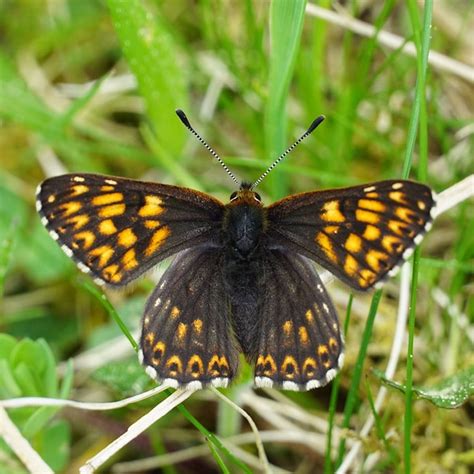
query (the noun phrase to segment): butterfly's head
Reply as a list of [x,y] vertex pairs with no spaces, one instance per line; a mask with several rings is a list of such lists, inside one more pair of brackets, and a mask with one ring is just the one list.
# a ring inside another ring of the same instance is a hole
[[230,196],[230,202],[234,204],[239,204],[244,203],[254,205],[262,206],[262,200],[260,195],[256,192],[252,190],[252,183],[246,182],[242,182],[238,191],[234,191]]

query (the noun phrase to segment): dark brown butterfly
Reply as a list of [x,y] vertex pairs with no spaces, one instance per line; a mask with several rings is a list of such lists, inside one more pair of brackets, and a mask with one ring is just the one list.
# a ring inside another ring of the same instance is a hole
[[[240,351],[255,365],[255,385],[260,388],[273,386],[293,390],[307,390],[327,384],[343,364],[343,342],[335,309],[314,267],[316,261],[355,290],[367,290],[391,275],[411,253],[431,224],[435,197],[427,186],[412,181],[400,180],[383,181],[347,188],[308,192],[287,197],[265,208],[254,188],[275,164],[317,127],[324,117],[319,117],[302,137],[293,145],[253,184],[242,183],[226,205],[204,193],[181,187],[92,174],[70,174],[47,179],[38,187],[37,206],[42,222],[67,255],[73,259],[81,270],[91,275],[96,283],[119,287],[127,284],[167,257],[176,255],[147,302],[143,319],[140,358],[150,376],[169,385],[198,389],[208,385],[225,386],[236,376]],[[177,113],[188,128],[209,148],[190,125],[183,112]]]

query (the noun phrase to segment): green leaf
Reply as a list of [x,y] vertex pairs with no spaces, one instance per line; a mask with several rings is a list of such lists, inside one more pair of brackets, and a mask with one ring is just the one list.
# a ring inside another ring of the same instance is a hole
[[7,334],[0,334],[0,360],[3,359],[9,359],[12,352],[17,343],[17,341],[14,337]]
[[[264,120],[266,145],[266,157],[271,163],[287,146],[287,123],[286,104],[288,92],[295,65],[296,57],[299,47],[304,18],[306,0],[274,0],[271,5],[270,18],[270,27],[271,47],[268,97]],[[274,185],[275,195],[286,195],[286,187],[282,182],[283,177],[274,172],[270,178]]]
[[175,155],[179,154],[183,147],[186,131],[179,121],[173,117],[176,108],[186,108],[188,103],[184,76],[177,60],[179,53],[173,38],[167,30],[163,20],[156,10],[152,12],[142,0],[109,0],[107,2],[122,49],[132,71],[137,79],[140,92],[145,101],[148,114],[154,131],[160,141],[167,151]]
[[0,399],[18,397],[22,395],[22,391],[15,379],[15,377],[7,361],[1,358],[0,359]]
[[[474,396],[474,366],[470,366],[469,368],[444,379],[430,387],[413,387],[413,391],[419,398],[427,400],[441,408],[452,409],[460,406],[467,401],[470,397]],[[374,374],[381,379],[383,383],[404,393],[406,389],[405,385],[386,378],[382,372],[377,370],[373,370]]]
[[34,446],[47,464],[51,467],[54,472],[61,472],[66,466],[69,460],[70,456],[71,434],[69,424],[62,420],[57,420],[45,429],[38,441],[34,442]]

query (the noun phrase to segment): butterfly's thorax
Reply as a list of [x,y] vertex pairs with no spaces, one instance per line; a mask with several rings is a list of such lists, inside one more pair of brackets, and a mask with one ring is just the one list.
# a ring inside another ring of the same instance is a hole
[[258,320],[262,269],[262,245],[267,225],[266,216],[266,210],[254,192],[244,188],[239,191],[234,199],[226,206],[223,223],[223,234],[225,262],[224,268],[226,289],[229,296],[232,308],[232,322],[241,347],[248,355],[251,351],[254,340],[257,336],[257,329],[256,324]]

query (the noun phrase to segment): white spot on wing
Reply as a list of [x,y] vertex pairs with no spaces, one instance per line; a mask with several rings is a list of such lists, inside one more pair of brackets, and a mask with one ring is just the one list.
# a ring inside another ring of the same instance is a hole
[[326,383],[327,383],[334,379],[334,378],[337,374],[337,370],[335,369],[330,369],[326,374],[325,379],[326,377]]
[[55,240],[58,240],[59,239],[59,235],[53,230],[50,230],[49,233],[51,237]]
[[39,199],[37,199],[35,204],[36,206],[36,208],[37,212],[40,212],[42,208],[42,205]]
[[197,381],[193,381],[188,383],[187,383],[185,387],[187,391],[188,390],[191,391],[198,390],[203,388],[202,383],[203,382]]
[[107,283],[104,280],[98,277],[94,278],[93,280],[96,284],[100,286],[103,286]]
[[71,179],[73,179],[73,181],[78,182],[83,182],[86,180],[83,177],[79,176],[75,176]]
[[402,188],[403,187],[403,183],[397,182],[392,185],[392,189],[397,190]]
[[229,379],[227,378],[216,378],[211,380],[211,385],[215,387],[223,387],[223,388],[227,387],[229,383]]
[[82,272],[86,273],[90,273],[91,270],[86,265],[81,262],[77,262],[77,266]]
[[256,387],[265,388],[269,388],[273,386],[273,382],[270,378],[266,377],[256,377],[255,376],[254,381]]
[[326,313],[329,313],[329,308],[326,303],[322,303],[324,304],[322,305]]
[[367,193],[371,192],[376,190],[376,187],[374,186],[370,186],[368,187],[363,189],[364,192]]
[[179,386],[179,382],[175,379],[167,378],[163,380],[163,385],[166,385],[173,388],[178,388]]
[[65,254],[69,257],[72,257],[73,253],[71,249],[65,245],[61,245],[61,248]]
[[140,349],[137,354],[138,358],[140,364],[143,364],[144,359],[144,355],[142,350]]
[[299,391],[300,389],[300,388],[295,382],[289,381],[285,381],[282,383],[282,387],[284,390]]
[[152,379],[157,380],[158,378],[157,372],[156,371],[153,367],[149,366],[148,365],[145,369],[145,371]]
[[339,369],[343,367],[344,363],[345,355],[343,351],[339,356],[338,359],[338,367]]
[[322,385],[321,381],[317,380],[311,380],[307,382],[305,388],[306,390],[310,390],[312,389],[321,387]]
[[154,307],[158,307],[161,303],[162,301],[160,297],[159,297],[155,300]]
[[105,182],[106,183],[110,185],[117,185],[117,182],[114,180],[110,179],[106,179]]

